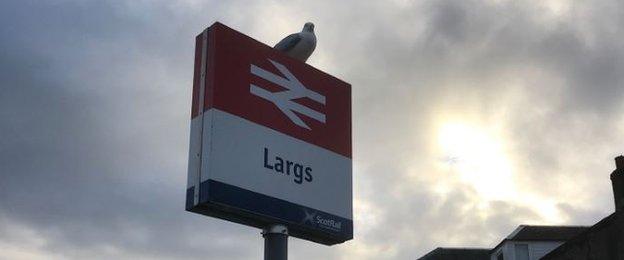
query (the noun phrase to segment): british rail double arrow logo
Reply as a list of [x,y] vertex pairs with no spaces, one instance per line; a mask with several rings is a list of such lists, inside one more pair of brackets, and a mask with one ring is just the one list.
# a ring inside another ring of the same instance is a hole
[[250,83],[250,93],[271,102],[291,120],[294,124],[307,129],[312,130],[295,112],[299,113],[322,123],[326,123],[326,116],[322,113],[300,104],[294,101],[296,99],[306,97],[319,103],[325,105],[325,96],[322,95],[307,88],[283,65],[275,61],[268,59],[278,70],[284,77],[280,76],[261,68],[253,64],[250,65],[250,72],[255,75],[278,85],[286,89],[285,91],[272,92]]

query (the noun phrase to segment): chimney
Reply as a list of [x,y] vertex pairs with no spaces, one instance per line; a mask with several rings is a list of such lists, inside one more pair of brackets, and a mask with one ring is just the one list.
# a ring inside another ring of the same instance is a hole
[[613,190],[615,203],[615,207],[616,211],[624,210],[624,156],[621,155],[615,158],[616,168],[610,176],[612,183]]

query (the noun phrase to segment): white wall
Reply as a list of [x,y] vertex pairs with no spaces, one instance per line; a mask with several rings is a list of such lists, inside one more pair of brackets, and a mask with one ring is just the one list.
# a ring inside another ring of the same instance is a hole
[[529,256],[531,260],[537,260],[539,259],[561,245],[564,242],[554,241],[550,241],[546,242],[533,242],[529,243],[529,251],[530,255]]
[[564,242],[562,241],[505,241],[496,251],[491,254],[490,259],[493,260],[497,260],[497,255],[502,251],[504,255],[504,260],[515,260],[515,244],[528,244],[529,254],[529,260],[538,260],[545,255],[556,248]]

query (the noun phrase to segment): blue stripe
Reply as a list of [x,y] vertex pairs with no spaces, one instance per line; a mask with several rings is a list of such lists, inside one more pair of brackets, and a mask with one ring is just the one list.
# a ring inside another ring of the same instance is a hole
[[333,240],[347,241],[353,237],[353,221],[348,219],[300,205],[251,191],[213,180],[209,180],[201,183],[200,194],[203,194],[207,190],[208,195],[205,202],[202,196],[202,202],[217,203],[236,208],[244,211],[248,214],[259,215],[263,219],[270,219],[274,223],[280,223],[287,224],[289,228],[299,230],[303,233],[312,232],[317,236],[329,236]]
[[200,204],[207,203],[209,199],[209,190],[210,190],[208,181],[203,181],[205,182],[200,183],[199,197],[199,202]]
[[189,188],[188,188],[186,192],[186,210],[190,210],[194,205],[194,191],[195,187],[193,186]]

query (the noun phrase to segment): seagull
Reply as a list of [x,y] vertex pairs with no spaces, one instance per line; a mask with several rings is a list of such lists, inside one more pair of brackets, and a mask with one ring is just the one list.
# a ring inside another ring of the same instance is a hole
[[298,60],[305,62],[310,56],[314,50],[316,46],[316,37],[314,33],[314,24],[310,22],[304,24],[304,26],[301,32],[291,34],[285,38],[275,45],[274,49],[283,52],[289,56]]

